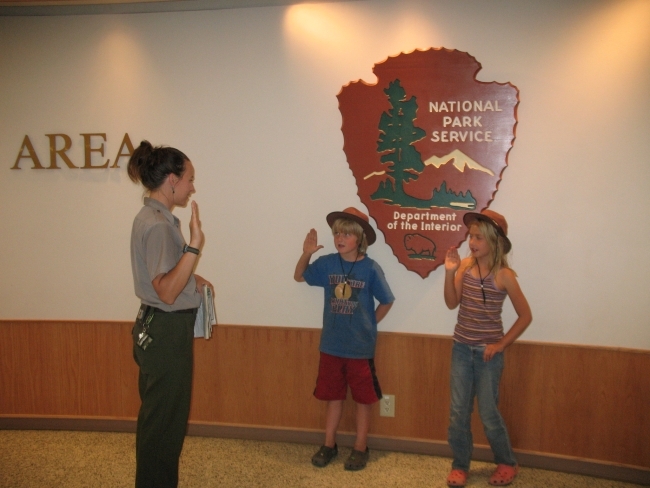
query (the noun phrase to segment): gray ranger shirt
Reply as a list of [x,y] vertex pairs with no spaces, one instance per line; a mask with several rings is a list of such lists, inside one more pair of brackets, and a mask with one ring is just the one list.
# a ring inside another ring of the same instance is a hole
[[165,311],[173,311],[199,307],[201,302],[201,296],[196,290],[196,282],[193,273],[181,293],[172,305],[166,304],[160,300],[152,285],[152,280],[160,274],[168,272],[175,267],[182,255],[182,251],[185,241],[180,230],[180,221],[161,203],[154,199],[146,197],[144,201],[144,205],[134,220],[131,237],[131,262],[134,281],[135,294],[139,297],[144,304],[156,307]]

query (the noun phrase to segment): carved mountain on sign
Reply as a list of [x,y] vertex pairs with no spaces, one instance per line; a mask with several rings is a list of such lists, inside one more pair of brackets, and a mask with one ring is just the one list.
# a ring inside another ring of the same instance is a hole
[[448,163],[453,160],[453,166],[457,168],[459,171],[463,172],[466,167],[470,169],[482,171],[492,176],[495,176],[493,172],[478,163],[458,149],[456,149],[444,157],[440,157],[432,156],[424,162],[424,166],[432,165],[438,168],[443,165]]
[[[433,156],[424,162],[426,168],[418,175],[417,179],[404,184],[404,191],[409,195],[422,200],[431,200],[436,192],[445,191],[452,194],[461,195],[471,194],[471,184],[483,179],[481,173],[491,178],[495,174],[457,149],[442,157]],[[456,200],[450,202],[450,207],[471,210],[475,210],[475,202]],[[457,178],[459,172],[464,178]]]

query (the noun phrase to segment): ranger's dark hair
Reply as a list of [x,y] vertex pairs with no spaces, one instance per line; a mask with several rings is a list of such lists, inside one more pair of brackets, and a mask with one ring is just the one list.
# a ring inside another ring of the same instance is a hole
[[179,177],[181,177],[185,169],[185,162],[190,159],[182,152],[177,149],[170,147],[160,146],[154,147],[148,140],[143,140],[130,157],[127,169],[128,174],[131,180],[136,183],[141,182],[144,187],[150,191],[158,189],[163,183],[166,177],[172,173]]

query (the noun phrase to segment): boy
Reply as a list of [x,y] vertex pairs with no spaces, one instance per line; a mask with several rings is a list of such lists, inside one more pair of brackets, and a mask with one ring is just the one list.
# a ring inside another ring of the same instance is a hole
[[[320,364],[314,396],[320,400],[327,401],[325,443],[312,458],[312,464],[318,467],[325,467],[338,454],[336,434],[349,384],[353,399],[357,403],[356,418],[356,439],[353,450],[345,464],[345,470],[360,470],[365,468],[369,455],[367,440],[371,407],[383,396],[375,373],[374,358],[377,333],[377,323],[383,319],[391,308],[394,298],[379,265],[365,254],[367,247],[375,242],[377,236],[369,223],[369,217],[352,206],[341,212],[333,212],[327,215],[327,221],[332,229],[334,244],[338,252],[320,257],[310,265],[311,256],[324,247],[318,244],[316,231],[311,229],[304,241],[302,254],[296,266],[294,279],[299,282],[306,281],[310,286],[323,286],[325,300],[323,316],[323,327],[320,344]],[[379,303],[375,310],[375,298]]]

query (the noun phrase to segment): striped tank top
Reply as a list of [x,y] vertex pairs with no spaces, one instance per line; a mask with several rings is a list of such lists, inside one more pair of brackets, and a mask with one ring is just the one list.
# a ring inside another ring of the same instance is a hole
[[480,279],[472,276],[470,267],[463,276],[463,284],[457,323],[454,332],[454,340],[466,344],[473,345],[490,344],[498,342],[503,336],[502,311],[502,306],[507,294],[506,290],[501,291],[495,285],[492,272],[483,280],[485,296],[485,303],[484,305]]

